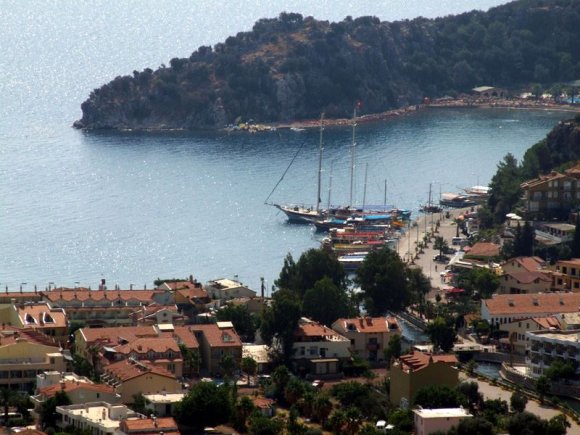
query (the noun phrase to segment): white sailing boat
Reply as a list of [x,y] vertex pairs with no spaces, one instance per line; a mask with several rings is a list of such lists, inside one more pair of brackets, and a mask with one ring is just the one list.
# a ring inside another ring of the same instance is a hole
[[[289,222],[300,223],[305,223],[309,224],[314,221],[322,219],[326,216],[326,212],[320,208],[321,200],[321,182],[322,170],[323,146],[324,114],[322,114],[320,121],[319,159],[318,165],[317,184],[317,188],[315,205],[311,206],[306,206],[302,204],[283,204],[269,203],[267,202],[269,197],[266,199],[265,204],[271,205],[277,208],[287,215]],[[284,174],[278,183],[278,185],[284,176]],[[275,187],[270,195],[275,191]]]

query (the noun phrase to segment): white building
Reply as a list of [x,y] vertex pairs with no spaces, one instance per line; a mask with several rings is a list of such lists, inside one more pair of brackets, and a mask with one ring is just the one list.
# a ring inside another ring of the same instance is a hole
[[574,365],[579,367],[576,370],[576,375],[580,374],[580,338],[580,330],[555,331],[530,331],[526,332],[526,338],[529,339],[527,347],[526,364],[529,375],[535,378],[540,377],[549,366],[557,359],[567,361],[571,361]]
[[56,411],[59,416],[57,424],[60,428],[64,428],[68,426],[72,426],[77,429],[82,430],[89,429],[93,434],[104,435],[116,435],[120,433],[119,428],[121,421],[128,418],[138,418],[139,415],[124,405],[114,405],[104,402],[92,402],[84,404],[63,406],[57,406]]
[[446,432],[452,428],[458,426],[462,419],[474,417],[461,407],[459,408],[422,409],[413,409],[414,416],[415,434],[418,435],[428,435],[435,432]]
[[236,280],[222,278],[206,282],[205,289],[209,296],[213,299],[225,301],[237,298],[256,298],[256,292],[243,285],[242,283]]
[[309,373],[313,375],[333,375],[338,373],[340,368],[341,363],[351,358],[350,345],[350,340],[332,329],[306,318],[301,318],[294,334],[293,354],[292,359],[296,368],[303,374]]

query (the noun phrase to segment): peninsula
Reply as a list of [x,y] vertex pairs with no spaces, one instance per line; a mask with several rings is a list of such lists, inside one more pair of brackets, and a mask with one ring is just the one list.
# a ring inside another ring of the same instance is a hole
[[435,19],[418,19],[384,23],[375,17],[345,18],[342,22],[331,23],[293,13],[281,13],[278,18],[258,20],[250,32],[241,32],[212,47],[201,46],[187,58],[175,58],[155,71],[149,68],[118,77],[94,91],[82,105],[82,118],[73,124],[77,128],[157,131],[170,130],[213,129],[248,121],[260,123],[290,123],[296,120],[316,119],[324,111],[327,119],[349,118],[356,105],[359,115],[377,114],[421,104],[426,97],[432,100],[445,96],[454,97],[484,84],[513,90],[533,86],[561,86],[580,77],[580,54],[576,48],[580,36],[580,3],[568,0],[519,0],[484,12],[478,11]]

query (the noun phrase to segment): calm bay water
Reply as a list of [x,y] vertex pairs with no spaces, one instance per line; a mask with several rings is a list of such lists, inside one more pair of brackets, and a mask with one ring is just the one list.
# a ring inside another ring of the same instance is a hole
[[[3,50],[0,75],[0,287],[44,288],[50,281],[60,285],[96,285],[102,277],[123,287],[150,285],[156,277],[184,277],[192,274],[201,280],[235,276],[257,289],[262,275],[270,285],[277,276],[288,251],[296,258],[306,249],[319,245],[309,227],[288,225],[281,213],[263,203],[301,144],[305,146],[271,200],[313,203],[315,196],[318,131],[282,131],[255,135],[211,133],[153,135],[86,133],[69,128],[80,115],[80,105],[92,89],[119,75],[168,62],[172,57],[188,55],[201,44],[214,44],[237,32],[250,29],[254,21],[287,10],[332,20],[371,14],[389,20],[419,15],[432,16],[495,5],[505,2],[428,2],[364,2],[338,7],[327,2],[208,2],[122,2],[25,2],[0,0],[0,45]],[[356,202],[362,201],[364,173],[368,163],[367,202],[382,203],[387,179],[387,202],[415,210],[427,197],[430,182],[436,193],[489,182],[499,160],[509,151],[518,157],[567,115],[553,112],[445,109],[425,111],[379,124],[361,125],[357,131]],[[350,129],[328,128],[325,133],[323,202],[327,201],[329,180],[332,175],[332,203],[346,203],[349,195]]]

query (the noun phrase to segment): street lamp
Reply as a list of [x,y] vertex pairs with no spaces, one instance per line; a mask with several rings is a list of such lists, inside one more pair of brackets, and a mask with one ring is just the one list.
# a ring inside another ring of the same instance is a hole
[[22,282],[20,285],[20,292],[24,291],[23,290],[23,286],[26,286],[27,284],[27,282]]

